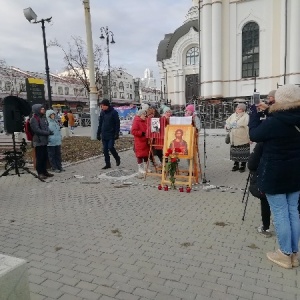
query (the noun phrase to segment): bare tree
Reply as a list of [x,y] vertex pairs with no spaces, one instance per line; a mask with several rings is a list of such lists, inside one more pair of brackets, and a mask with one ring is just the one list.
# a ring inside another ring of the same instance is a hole
[[[68,43],[68,49],[65,49],[57,40],[51,41],[48,46],[53,46],[58,47],[62,50],[64,55],[65,69],[70,77],[78,78],[88,93],[90,92],[90,86],[88,73],[88,66],[87,49],[86,44],[81,37],[77,36],[71,36],[72,41]],[[96,86],[99,92],[102,88],[102,84],[101,67],[103,54],[102,50],[100,46],[96,44],[94,48],[95,72]]]

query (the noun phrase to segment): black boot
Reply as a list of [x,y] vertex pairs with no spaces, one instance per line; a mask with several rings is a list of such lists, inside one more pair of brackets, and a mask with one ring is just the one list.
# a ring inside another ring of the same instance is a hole
[[111,168],[111,165],[109,164],[107,164],[101,169],[105,170],[103,169],[107,169]]
[[239,172],[242,172],[240,173],[245,172],[246,166],[246,162],[242,162],[241,164],[241,168],[240,166]]
[[239,162],[235,162],[233,168],[232,169],[233,173],[234,171],[238,171],[239,169]]

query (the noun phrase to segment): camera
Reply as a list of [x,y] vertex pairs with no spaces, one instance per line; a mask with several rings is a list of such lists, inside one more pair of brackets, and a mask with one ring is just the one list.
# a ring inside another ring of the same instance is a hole
[[260,97],[260,93],[258,92],[254,92],[253,95],[253,102],[256,106],[257,105],[261,102]]

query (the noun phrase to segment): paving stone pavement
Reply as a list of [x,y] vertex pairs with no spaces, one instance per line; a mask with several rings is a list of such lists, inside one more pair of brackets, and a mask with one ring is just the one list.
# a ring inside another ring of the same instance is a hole
[[104,158],[100,158],[69,166],[65,172],[58,174],[46,183],[40,182],[30,175],[0,177],[0,252],[27,260],[32,300],[48,300],[52,299],[69,300],[85,299],[92,300],[127,299],[131,300],[226,299],[240,300],[249,299],[257,300],[286,299],[300,300],[300,282],[299,269],[286,270],[273,265],[266,259],[265,252],[276,249],[276,237],[266,238],[256,233],[256,228],[260,223],[259,201],[250,196],[245,221],[241,220],[244,207],[242,199],[248,173],[234,173],[230,171],[232,164],[229,160],[229,148],[224,142],[224,136],[210,134],[206,139],[207,160],[206,177],[210,182],[205,185],[194,185],[191,194],[174,191],[158,191],[156,187],[159,181],[158,177],[149,176],[146,180],[135,178],[136,166],[133,150],[121,152],[121,167],[103,171]]

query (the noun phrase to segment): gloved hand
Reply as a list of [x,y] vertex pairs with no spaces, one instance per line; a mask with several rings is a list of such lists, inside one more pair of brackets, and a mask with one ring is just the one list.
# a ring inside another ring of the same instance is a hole
[[142,132],[142,137],[146,136],[146,133],[144,132]]
[[119,133],[118,133],[116,134],[115,135],[115,140],[119,139]]
[[54,135],[54,132],[50,130],[49,133],[49,135]]
[[101,135],[99,134],[97,134],[97,140],[101,141]]

